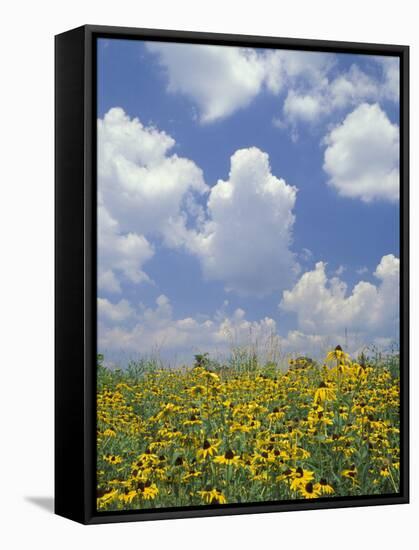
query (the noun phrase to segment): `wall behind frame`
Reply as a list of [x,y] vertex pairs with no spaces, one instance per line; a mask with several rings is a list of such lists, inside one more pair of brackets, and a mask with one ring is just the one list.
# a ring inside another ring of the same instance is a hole
[[[64,5],[42,0],[36,4],[18,1],[3,11],[2,55],[2,140],[3,144],[0,213],[2,244],[1,302],[2,306],[2,437],[1,470],[3,474],[1,506],[4,536],[10,547],[60,548],[89,547],[111,548],[138,545],[151,545],[155,548],[254,548],[335,548],[369,548],[392,549],[398,545],[414,547],[409,541],[417,539],[416,517],[419,511],[417,499],[418,475],[412,467],[412,501],[410,505],[232,517],[104,526],[82,527],[51,514],[53,486],[53,192],[53,35],[84,23],[169,28],[206,31],[375,42],[411,44],[411,151],[417,150],[417,49],[419,43],[414,22],[413,3],[403,0],[398,2],[353,0],[349,5],[328,1],[311,2],[307,0],[286,4],[264,0],[257,2],[226,3],[219,0],[197,5],[184,0],[172,3],[159,0],[141,5],[124,0],[112,5],[93,0],[89,4],[75,3]],[[418,406],[414,394],[418,378],[414,368],[419,359],[414,336],[418,324],[419,300],[414,281],[419,277],[418,253],[412,247],[412,310],[412,426],[417,426]],[[411,201],[413,211],[419,199],[415,184],[418,174],[416,160],[412,154]],[[412,216],[411,239],[414,244],[419,230],[418,217]],[[412,438],[412,465],[418,457],[418,443]]]

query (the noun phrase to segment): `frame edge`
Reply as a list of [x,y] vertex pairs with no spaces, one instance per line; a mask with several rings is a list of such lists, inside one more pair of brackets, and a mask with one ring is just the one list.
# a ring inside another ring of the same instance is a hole
[[85,493],[84,426],[85,384],[84,378],[85,362],[83,357],[84,343],[84,323],[83,302],[85,293],[83,256],[84,252],[84,158],[85,154],[84,121],[85,108],[84,95],[85,82],[84,71],[84,52],[85,48],[84,31],[83,27],[55,36],[55,384],[55,470],[54,474],[55,494],[54,513],[82,523],[86,523],[84,497]]

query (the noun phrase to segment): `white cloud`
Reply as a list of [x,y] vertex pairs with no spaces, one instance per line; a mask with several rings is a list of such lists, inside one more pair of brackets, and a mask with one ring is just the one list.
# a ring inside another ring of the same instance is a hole
[[336,277],[329,279],[326,274],[324,262],[318,262],[314,270],[304,273],[292,290],[283,292],[283,298],[280,306],[282,310],[295,313],[297,317],[297,328],[289,331],[285,337],[279,336],[277,322],[269,317],[251,321],[247,319],[246,312],[240,308],[228,314],[228,301],[211,317],[201,316],[176,318],[170,301],[164,294],[157,297],[154,307],[134,307],[125,299],[115,302],[98,298],[99,317],[98,336],[99,346],[106,354],[121,351],[145,355],[158,352],[163,357],[177,357],[178,361],[190,361],[195,353],[209,352],[222,359],[229,355],[234,347],[241,346],[257,350],[265,360],[268,356],[284,357],[288,354],[306,354],[319,358],[338,343],[353,353],[360,351],[364,345],[374,343],[385,348],[397,334],[398,324],[399,260],[392,254],[382,257],[374,273],[378,284],[361,281],[349,293],[346,285]]
[[291,284],[299,268],[294,253],[290,250],[294,220],[293,208],[295,204],[297,189],[272,174],[267,154],[254,147],[236,151],[231,158],[231,167],[228,180],[219,180],[210,192],[207,205],[208,217],[201,231],[194,234],[190,233],[187,238],[187,247],[200,258],[204,275],[207,279],[223,281],[226,289],[245,295],[264,295],[276,289],[283,289]]
[[317,52],[310,52],[286,50],[268,50],[259,54],[261,62],[265,68],[265,81],[267,89],[273,93],[277,94],[287,88],[294,89],[305,87],[321,87],[326,81],[326,76],[336,63],[336,57],[332,54]]
[[283,311],[294,312],[297,316],[298,328],[306,334],[327,335],[342,334],[345,329],[353,333],[365,333],[370,340],[372,335],[383,337],[394,337],[395,331],[398,325],[399,313],[399,259],[390,254],[383,256],[374,273],[379,282],[375,285],[365,281],[359,281],[348,295],[347,285],[337,277],[329,279],[326,274],[326,265],[322,262],[317,263],[314,270],[304,273],[293,288],[284,292],[280,306]]
[[399,129],[396,124],[392,124],[385,113],[378,104],[371,105],[363,103],[348,115],[341,124],[334,128],[326,137],[325,142],[327,146],[324,157],[324,169],[330,177],[329,184],[335,188],[343,197],[361,198],[364,202],[370,202],[378,199],[392,201],[397,200],[399,195]]
[[306,248],[302,248],[301,252],[299,254],[299,259],[300,257],[302,261],[306,262],[310,261],[313,257],[313,253],[310,249]]
[[376,102],[384,100],[398,101],[399,95],[399,74],[398,61],[391,58],[381,58],[377,57],[373,60],[379,65],[379,76],[368,74],[361,70],[358,65],[354,64],[346,71],[331,77],[329,73],[329,67],[325,67],[320,77],[310,83],[300,79],[296,85],[290,87],[284,102],[283,108],[284,120],[280,123],[285,127],[287,122],[293,127],[299,122],[315,123],[323,117],[327,117],[336,112],[342,112],[348,109],[353,108],[365,102]]
[[153,127],[145,127],[138,118],[129,118],[121,108],[111,108],[102,119],[98,119],[98,170],[100,198],[112,217],[116,219],[122,232],[133,232],[145,235],[152,232],[170,233],[171,224],[180,219],[182,203],[188,194],[202,194],[208,190],[204,182],[202,171],[193,161],[169,153],[175,145],[174,139]]
[[107,299],[102,298],[98,298],[97,302],[98,306],[98,314],[101,319],[105,319],[113,323],[119,323],[128,319],[133,316],[134,312],[128,301],[125,298],[116,303],[112,303]]
[[399,58],[372,56],[364,56],[370,63],[370,73],[366,73],[355,63],[346,71],[336,72],[338,56],[328,53],[285,50],[271,50],[205,45],[173,44],[152,42],[147,44],[148,50],[158,56],[159,63],[164,68],[168,92],[181,94],[192,100],[199,110],[199,118],[202,123],[210,123],[228,116],[249,105],[257,95],[264,90],[275,95],[286,94],[282,106],[282,119],[277,116],[273,118],[274,125],[282,128],[290,126],[293,140],[297,139],[296,125],[300,122],[314,123],[338,110],[343,111],[367,101],[375,102],[383,100],[399,101]]
[[194,353],[209,351],[215,353],[225,354],[235,345],[263,344],[276,333],[276,324],[274,320],[267,317],[258,321],[250,321],[246,319],[246,313],[241,309],[237,309],[229,316],[222,308],[214,317],[201,320],[190,317],[176,319],[173,314],[173,309],[169,299],[163,294],[156,299],[155,307],[151,308],[140,307],[136,312],[125,300],[115,303],[99,299],[98,306],[101,312],[98,334],[99,349],[110,351],[122,349],[126,352],[133,352],[146,355],[155,352],[172,355],[177,352],[181,358],[186,357],[190,360]]
[[319,359],[324,357],[330,349],[334,348],[337,344],[335,343],[338,341],[335,336],[331,335],[307,334],[299,330],[290,330],[286,336],[280,339],[280,345],[281,349],[285,354],[300,355],[308,356]]
[[134,283],[139,283],[150,280],[148,276],[142,269],[143,264],[149,260],[154,254],[154,250],[152,246],[143,235],[139,235],[135,233],[121,233],[118,222],[111,217],[109,213],[103,205],[99,202],[98,209],[98,286],[100,290],[104,290],[110,292],[121,292],[120,279],[121,274]]
[[335,275],[337,276],[341,276],[346,270],[346,267],[342,265],[340,265],[335,271]]
[[339,74],[330,82],[329,91],[330,108],[344,108],[348,106],[355,105],[367,100],[374,100],[379,98],[380,94],[380,82],[376,79],[362,71],[357,65],[353,64],[347,72]]
[[[121,292],[121,285],[125,278],[134,283],[151,282],[143,267],[154,255],[154,236],[160,236],[166,245],[175,248],[183,247],[200,259],[205,276],[221,281],[230,289],[240,293],[263,294],[273,288],[282,288],[292,282],[292,275],[298,267],[289,249],[294,219],[292,212],[297,190],[271,174],[268,155],[255,148],[238,151],[232,156],[230,176],[227,181],[220,180],[209,192],[199,169],[193,162],[168,153],[175,144],[171,137],[153,128],[145,128],[138,119],[130,119],[121,109],[113,108],[98,123],[99,194],[98,199],[98,224],[99,288],[109,292]],[[200,316],[178,319],[174,317],[170,301],[161,294],[154,308],[141,307],[137,310],[125,299],[115,302],[102,297],[98,298],[99,328],[99,344],[102,349],[120,349],[142,352],[160,349],[183,352],[202,349],[225,350],[233,343],[247,343],[250,337],[260,339],[264,334],[276,332],[275,320],[267,318],[256,321],[248,321],[244,311],[240,309],[229,315],[221,310],[211,319]],[[206,209],[195,200],[195,193],[209,194]]]
[[393,101],[398,101],[399,97],[400,85],[400,61],[398,57],[376,57],[375,60],[382,66],[383,76],[383,98]]
[[[155,252],[151,243],[155,236],[160,236],[167,247],[182,248],[200,259],[204,276],[208,279],[221,281],[227,290],[250,295],[263,295],[275,290],[280,290],[292,284],[299,267],[291,250],[292,232],[294,221],[293,209],[296,198],[296,189],[272,174],[267,154],[254,147],[236,151],[231,158],[231,170],[227,181],[220,180],[211,189],[204,183],[201,171],[192,161],[167,153],[174,145],[173,139],[154,128],[145,128],[138,119],[130,119],[120,108],[112,108],[98,124],[99,194],[98,238],[99,254],[99,287],[109,292],[120,292],[122,276],[135,283],[151,281],[144,270],[144,264],[152,258]],[[207,195],[206,209],[196,201],[196,194]]]
[[287,87],[296,85],[301,81],[310,86],[318,85],[335,62],[334,55],[317,52],[303,52],[287,50],[268,50],[207,45],[170,44],[169,43],[147,43],[148,50],[158,55],[160,64],[164,67],[168,83],[167,90],[172,93],[180,93],[191,99],[198,106],[201,123],[210,123],[230,115],[238,110],[248,106],[255,97],[264,89],[273,94],[277,95]]
[[173,92],[179,92],[194,100],[200,109],[200,118],[203,123],[212,122],[220,118],[230,115],[238,109],[246,107],[260,91],[264,77],[264,67],[254,50],[241,48],[206,45],[174,44],[151,42],[146,45],[150,51],[159,55],[160,63],[166,68],[168,80],[168,91]]
[[201,194],[207,191],[202,172],[191,160],[168,154],[175,145],[174,139],[152,127],[146,127],[136,118],[129,118],[121,108],[111,108],[98,123],[98,235],[99,263],[98,283],[100,289],[112,292],[121,292],[121,274],[132,282],[139,283],[150,280],[142,267],[154,254],[154,249],[148,239],[149,235],[159,235],[165,238],[172,235],[172,227],[186,227],[188,216],[197,217],[199,208],[193,199],[196,193]]
[[322,97],[318,95],[302,95],[293,90],[290,90],[284,102],[283,111],[287,119],[294,122],[298,119],[308,122],[313,122],[323,113],[325,108],[322,101]]

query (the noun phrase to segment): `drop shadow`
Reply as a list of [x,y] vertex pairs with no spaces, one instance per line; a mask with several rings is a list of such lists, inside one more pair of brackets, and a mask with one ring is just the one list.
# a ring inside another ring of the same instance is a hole
[[25,499],[28,503],[29,502],[50,513],[54,513],[54,499],[53,497],[31,496],[26,496]]

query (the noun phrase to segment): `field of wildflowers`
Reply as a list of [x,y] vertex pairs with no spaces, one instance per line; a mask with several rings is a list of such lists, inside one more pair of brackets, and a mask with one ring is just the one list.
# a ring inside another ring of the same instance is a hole
[[304,356],[290,361],[287,369],[279,369],[274,363],[260,366],[256,360],[242,368],[210,363],[206,355],[197,356],[194,368],[170,369],[150,366],[143,371],[106,369],[99,356],[97,403],[97,509],[103,511],[259,502],[397,493],[399,486],[399,376],[395,361],[371,361],[363,355],[353,361],[338,345],[320,364]]

